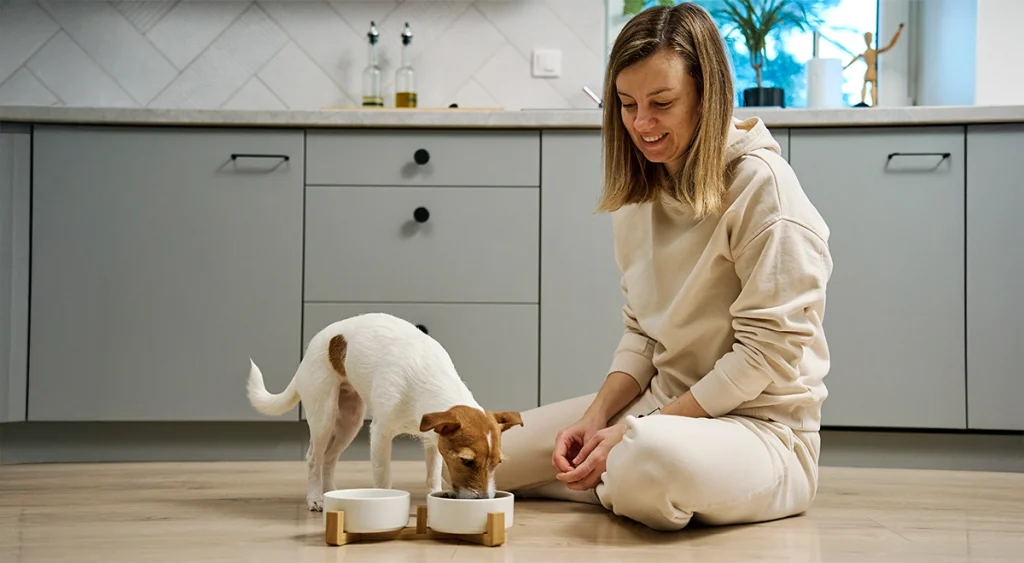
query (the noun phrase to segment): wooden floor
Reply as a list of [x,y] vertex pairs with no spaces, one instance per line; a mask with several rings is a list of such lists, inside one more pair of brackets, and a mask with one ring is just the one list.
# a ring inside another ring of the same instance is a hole
[[[1024,474],[823,468],[820,494],[812,510],[805,515],[772,523],[722,528],[695,528],[672,534],[654,532],[616,518],[595,507],[543,501],[517,501],[514,525],[504,546],[491,548],[456,542],[413,540],[331,547],[324,544],[323,516],[306,511],[304,500],[304,465],[296,462],[272,463],[182,463],[12,466],[0,468],[0,562],[202,563],[235,561],[289,563],[312,562],[553,562],[692,561],[723,563],[736,562],[967,563],[1024,561]],[[395,485],[413,492],[413,504],[423,503],[422,464],[405,462],[397,465]],[[370,479],[366,462],[339,463],[337,487],[367,486]]]

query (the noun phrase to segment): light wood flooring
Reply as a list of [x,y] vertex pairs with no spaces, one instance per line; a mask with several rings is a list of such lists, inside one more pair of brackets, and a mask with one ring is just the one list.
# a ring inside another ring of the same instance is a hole
[[[260,562],[290,563],[313,562],[544,562],[573,563],[690,561],[725,563],[736,562],[967,563],[1024,561],[1024,474],[823,468],[821,490],[813,509],[805,515],[771,523],[719,528],[693,528],[674,534],[655,532],[612,516],[597,507],[547,501],[518,501],[514,523],[505,546],[490,548],[452,541],[409,540],[333,547],[325,545],[323,516],[307,512],[304,501],[305,468],[301,462],[255,462],[251,463],[180,463],[7,466],[0,469],[0,562],[51,563]],[[423,502],[423,465],[417,462],[396,463],[395,485],[413,492],[413,505]],[[367,486],[370,482],[367,462],[338,463],[337,487]]]

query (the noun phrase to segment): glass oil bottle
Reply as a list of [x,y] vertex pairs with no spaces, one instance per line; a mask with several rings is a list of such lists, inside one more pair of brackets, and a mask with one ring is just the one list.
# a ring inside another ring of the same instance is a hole
[[382,90],[382,71],[380,66],[378,46],[379,34],[374,22],[371,20],[370,29],[367,35],[369,43],[368,52],[368,63],[363,72],[362,82],[362,107],[384,107],[384,101]]
[[402,42],[401,55],[401,66],[396,70],[395,83],[395,108],[417,108],[417,95],[415,85],[415,76],[411,60],[412,56],[411,51],[412,33],[408,23],[405,23],[405,28],[401,35]]

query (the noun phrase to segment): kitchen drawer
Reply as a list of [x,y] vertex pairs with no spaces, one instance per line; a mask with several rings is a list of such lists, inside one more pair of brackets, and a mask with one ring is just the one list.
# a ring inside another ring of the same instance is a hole
[[421,131],[365,130],[311,130],[307,132],[306,183],[310,185],[463,186],[539,186],[540,166],[540,144],[538,131]]
[[363,303],[307,303],[304,307],[303,338],[303,354],[310,339],[319,331],[333,322],[362,313],[381,312],[389,313],[421,326],[447,350],[460,376],[482,406],[491,410],[525,410],[536,407],[538,402],[538,306],[527,304],[431,304],[415,303],[393,304]]
[[305,301],[436,302],[538,302],[539,295],[539,189],[495,188],[410,187],[401,189],[377,187],[334,187],[307,187],[305,231]]

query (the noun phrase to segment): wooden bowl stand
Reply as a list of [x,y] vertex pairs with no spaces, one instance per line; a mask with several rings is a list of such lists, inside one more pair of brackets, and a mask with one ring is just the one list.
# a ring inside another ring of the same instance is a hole
[[427,507],[422,505],[417,507],[416,524],[393,532],[365,533],[350,533],[344,531],[344,511],[325,511],[326,523],[325,538],[327,545],[340,546],[350,543],[368,541],[383,541],[413,539],[459,539],[489,547],[494,547],[504,544],[506,540],[504,513],[498,512],[488,514],[484,533],[474,534],[452,534],[435,531],[427,527]]

